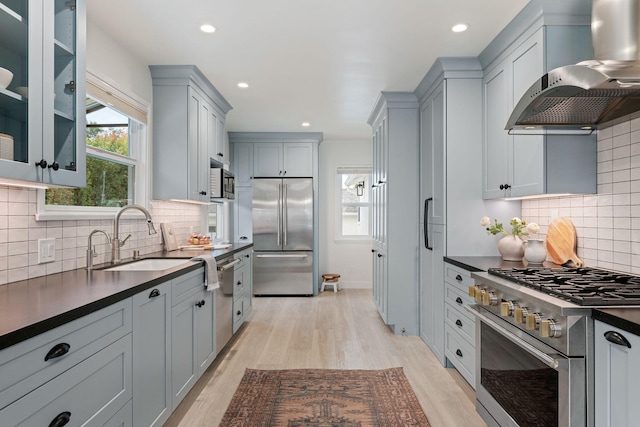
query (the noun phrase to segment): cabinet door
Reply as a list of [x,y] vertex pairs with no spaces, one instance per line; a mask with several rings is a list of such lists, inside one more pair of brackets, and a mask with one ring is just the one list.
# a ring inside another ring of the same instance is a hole
[[[640,417],[640,407],[635,400],[640,392],[640,365],[638,361],[640,357],[640,337],[596,320],[595,322],[595,398],[596,406],[595,410],[596,426],[611,427],[636,426]],[[607,340],[606,335],[613,335],[612,339],[622,336],[629,343],[630,347]]]
[[195,354],[196,348],[196,304],[202,299],[200,293],[196,293],[187,298],[183,301],[172,308],[171,325],[172,332],[171,341],[171,371],[172,409],[175,409],[196,382],[198,375],[198,371]]
[[422,201],[430,198],[428,213],[424,213],[424,206],[421,206],[421,218],[428,214],[427,221],[433,224],[445,224],[445,213],[445,119],[445,81],[426,99],[421,108],[421,118],[420,123],[421,140],[420,153],[421,157],[420,166],[420,188]]
[[133,296],[134,309],[133,314],[133,397],[134,406],[133,410],[135,426],[162,426],[172,412],[171,384],[171,281],[150,289]]
[[[510,137],[510,143],[509,162],[511,166],[511,173],[508,181],[511,186],[509,195],[515,197],[545,193],[544,178],[545,171],[544,162],[544,136],[516,135]],[[544,48],[543,30],[541,29],[513,52],[509,59],[509,63],[511,79],[512,97],[509,101],[509,112],[513,109],[522,96],[536,80],[540,78],[545,69],[543,56]],[[503,128],[506,123],[507,117],[501,127]]]
[[443,258],[446,252],[445,237],[445,225],[429,224],[426,233],[420,234],[429,238],[428,246],[433,249],[426,249],[427,242],[423,240],[420,250],[420,280],[419,289],[420,300],[419,304],[420,322],[420,336],[431,349],[444,366],[445,359],[444,281],[444,265]]
[[200,299],[196,304],[195,312],[196,340],[196,361],[198,370],[197,374],[199,378],[214,360],[216,355],[215,350],[215,325],[213,292],[209,292],[203,290],[200,295]]
[[373,273],[374,291],[373,290],[374,303],[383,321],[387,323],[387,274],[387,270],[388,260],[386,251],[379,246],[373,250],[373,263],[374,269]]
[[483,107],[484,115],[483,160],[483,198],[488,199],[505,197],[504,185],[509,182],[509,145],[510,139],[508,132],[503,130],[510,113],[509,107],[510,103],[508,93],[508,81],[507,70],[502,63],[485,76],[483,80],[484,103]]
[[235,208],[236,212],[235,231],[235,235],[238,242],[245,243],[253,241],[252,210],[252,196],[253,192],[251,187],[238,187],[236,190],[236,197]]
[[282,177],[284,172],[282,152],[282,143],[254,143],[254,177]]
[[204,137],[206,142],[206,124],[208,120],[208,109],[204,106],[203,97],[194,88],[190,86],[188,91],[189,95],[188,108],[188,130],[187,135],[188,139],[187,146],[187,199],[192,200],[201,201],[200,186],[203,178],[203,168],[199,166],[202,161],[202,156],[200,140]]
[[250,187],[252,182],[253,174],[253,157],[254,143],[234,143],[234,174],[236,187]]
[[217,156],[218,161],[227,165],[230,165],[229,144],[228,138],[226,132],[226,122],[225,118],[218,114],[217,120],[216,131],[217,135],[216,137],[218,150],[214,152],[218,155]]
[[283,158],[284,172],[283,176],[288,177],[313,177],[313,143],[283,143]]

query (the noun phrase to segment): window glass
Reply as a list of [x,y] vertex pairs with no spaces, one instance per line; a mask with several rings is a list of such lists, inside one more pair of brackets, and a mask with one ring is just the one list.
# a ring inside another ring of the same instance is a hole
[[87,97],[87,119],[86,142],[87,147],[86,180],[86,188],[55,188],[46,190],[45,197],[45,204],[52,205],[102,207],[120,207],[134,202],[135,176],[136,159],[130,157],[131,150],[130,141],[130,128],[134,122],[124,115],[93,99]]
[[337,225],[336,229],[339,230],[337,238],[346,240],[363,239],[369,238],[371,234],[371,208],[370,204],[371,172],[371,168],[356,168],[338,167],[337,188],[339,203],[339,213],[337,217]]

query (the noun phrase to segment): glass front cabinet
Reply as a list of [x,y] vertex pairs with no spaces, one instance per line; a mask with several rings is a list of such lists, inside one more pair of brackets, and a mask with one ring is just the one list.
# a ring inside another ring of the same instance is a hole
[[[85,0],[0,0],[0,69],[0,101],[0,178],[28,181],[53,185],[80,187],[85,186],[85,65],[86,9]],[[2,77],[13,74],[8,84]]]

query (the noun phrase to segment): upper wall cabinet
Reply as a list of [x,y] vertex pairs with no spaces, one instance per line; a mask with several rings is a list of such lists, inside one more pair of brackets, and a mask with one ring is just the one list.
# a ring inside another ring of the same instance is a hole
[[[595,136],[559,135],[510,135],[505,126],[512,110],[529,87],[546,72],[563,65],[573,64],[592,57],[589,16],[579,14],[586,11],[576,9],[574,15],[566,5],[546,7],[548,2],[532,2],[487,48],[479,57],[484,66],[483,93],[484,128],[483,133],[483,199],[550,194],[575,193],[596,193],[596,145]],[[569,10],[555,11],[553,7],[562,7]],[[548,18],[545,14],[553,15],[553,22]],[[528,28],[523,34],[521,28]]]
[[56,185],[81,187],[85,185],[85,78],[86,6],[84,0],[0,0],[0,67],[12,73],[8,86],[0,85],[0,177]]
[[300,142],[298,143],[290,142],[288,143],[262,143],[254,145],[254,176],[259,177],[313,177],[313,147],[312,143]]
[[210,159],[228,162],[228,155],[225,151],[224,128],[227,113],[232,107],[225,99],[194,65],[151,65],[150,69],[153,80],[153,197],[157,199],[168,199],[206,202],[210,201],[209,180]]

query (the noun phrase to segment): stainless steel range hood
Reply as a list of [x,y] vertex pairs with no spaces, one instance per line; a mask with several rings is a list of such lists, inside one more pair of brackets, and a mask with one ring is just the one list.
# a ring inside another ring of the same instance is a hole
[[507,130],[553,129],[564,130],[588,130],[595,129],[602,123],[610,122],[633,113],[640,112],[640,0],[593,0],[592,17],[592,35],[595,60],[557,68],[544,75],[530,87],[517,104],[506,125]]

